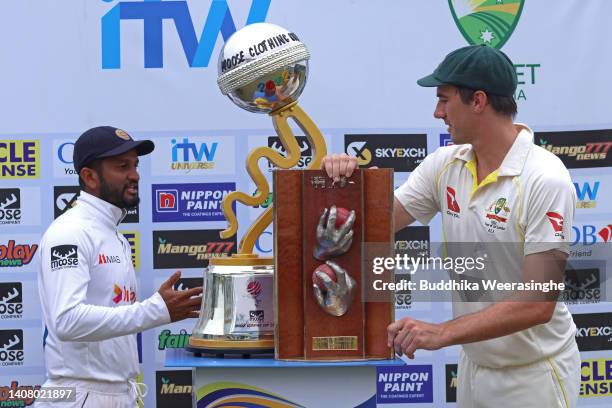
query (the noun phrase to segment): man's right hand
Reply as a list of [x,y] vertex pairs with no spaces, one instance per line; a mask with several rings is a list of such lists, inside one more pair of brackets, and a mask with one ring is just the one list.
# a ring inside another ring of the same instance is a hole
[[182,291],[177,291],[172,288],[177,283],[181,276],[181,272],[177,271],[167,280],[161,285],[158,291],[165,302],[172,322],[179,321],[188,318],[198,318],[202,300],[202,295],[203,287],[197,287]]
[[342,176],[349,177],[351,176],[355,169],[359,168],[357,158],[343,153],[344,154],[335,154],[324,156],[321,164],[321,168],[326,170],[328,176],[336,182],[338,182]]

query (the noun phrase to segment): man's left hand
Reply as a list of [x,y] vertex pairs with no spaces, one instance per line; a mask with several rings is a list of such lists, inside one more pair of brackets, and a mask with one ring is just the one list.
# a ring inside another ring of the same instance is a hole
[[397,355],[405,354],[409,359],[414,359],[414,354],[417,349],[432,350],[437,350],[448,345],[445,341],[445,332],[444,327],[440,324],[434,324],[421,321],[410,318],[404,318],[388,325],[388,346],[393,347]]

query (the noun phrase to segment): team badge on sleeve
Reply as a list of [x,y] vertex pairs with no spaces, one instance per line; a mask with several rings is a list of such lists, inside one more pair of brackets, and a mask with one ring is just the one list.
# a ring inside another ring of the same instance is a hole
[[563,230],[563,226],[564,220],[563,216],[556,212],[547,212],[546,215],[548,218],[550,222],[555,233],[555,236],[564,239]]
[[54,271],[60,269],[70,268],[74,268],[78,267],[78,246],[74,245],[59,245],[51,248],[51,270]]

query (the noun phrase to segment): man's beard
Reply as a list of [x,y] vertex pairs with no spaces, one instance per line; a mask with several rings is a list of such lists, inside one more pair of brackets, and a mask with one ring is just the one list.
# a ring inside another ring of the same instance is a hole
[[125,193],[128,187],[126,184],[121,190],[117,189],[113,189],[103,178],[101,178],[100,191],[100,198],[122,209],[128,209],[135,208],[139,203],[140,199],[138,195],[132,199],[125,199]]

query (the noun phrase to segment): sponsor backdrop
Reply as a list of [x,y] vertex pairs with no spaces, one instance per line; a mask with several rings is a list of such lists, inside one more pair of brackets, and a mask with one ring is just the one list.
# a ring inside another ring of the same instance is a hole
[[[184,279],[176,286],[183,289],[198,285],[210,256],[236,252],[237,239],[221,240],[217,233],[226,226],[219,208],[222,197],[234,190],[256,193],[243,167],[248,150],[264,145],[283,152],[269,117],[240,110],[219,92],[216,82],[218,52],[230,35],[247,23],[271,21],[297,33],[311,51],[310,76],[300,103],[322,130],[330,151],[355,155],[363,166],[394,167],[397,187],[428,153],[451,142],[444,126],[432,116],[436,90],[417,87],[415,80],[431,71],[448,51],[467,44],[485,44],[502,49],[513,58],[520,83],[515,95],[519,108],[518,121],[528,123],[536,132],[534,142],[555,154],[570,168],[579,201],[572,238],[572,256],[563,296],[574,315],[583,361],[580,406],[602,407],[612,405],[612,306],[606,302],[606,269],[592,258],[596,246],[612,242],[612,151],[612,105],[608,103],[612,46],[605,41],[612,2],[605,0],[578,1],[528,0],[350,1],[244,0],[118,1],[51,2],[30,0],[0,5],[5,21],[0,26],[4,99],[8,101],[0,116],[0,404],[29,405],[32,400],[7,401],[9,389],[38,387],[44,380],[41,316],[36,283],[39,238],[51,221],[72,207],[79,192],[71,158],[75,140],[82,131],[96,125],[111,124],[129,131],[135,138],[153,138],[157,150],[141,160],[141,202],[120,227],[130,242],[139,280],[136,299],[146,299],[173,271],[182,270]],[[418,352],[408,368],[381,368],[370,386],[376,393],[369,401],[384,406],[409,403],[418,406],[446,406],[456,400],[458,346],[435,352]],[[146,407],[188,407],[193,390],[189,371],[164,369],[164,350],[184,346],[196,321],[190,320],[143,332],[139,339],[142,379],[149,386]],[[413,303],[409,290],[396,295],[397,315],[436,321],[451,318],[450,304],[440,307],[424,302]],[[418,253],[428,252],[430,243],[442,240],[438,217],[427,227],[408,228],[398,234],[397,247]],[[258,208],[237,207],[241,236],[252,221],[270,204],[269,200]],[[256,243],[258,253],[271,255],[273,228],[268,228]],[[308,407],[307,392],[297,397],[279,389],[278,396]],[[310,145],[300,136],[303,168],[313,159]],[[269,180],[274,167],[261,161]],[[244,387],[255,386],[255,379],[244,378]]]

